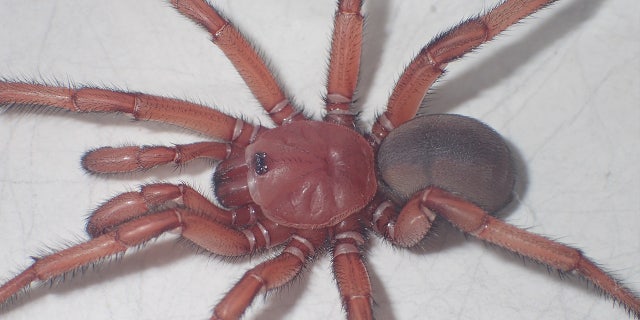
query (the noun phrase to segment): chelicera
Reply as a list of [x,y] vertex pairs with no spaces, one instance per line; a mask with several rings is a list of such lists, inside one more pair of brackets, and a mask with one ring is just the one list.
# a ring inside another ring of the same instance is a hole
[[[256,128],[190,103],[138,94],[114,93],[99,89],[84,89],[77,91],[24,83],[3,83],[0,87],[0,96],[5,103],[45,105],[79,111],[126,112],[139,117],[177,124],[229,142],[205,142],[172,148],[160,147],[103,148],[88,153],[82,163],[89,172],[106,173],[146,169],[162,163],[183,163],[195,156],[222,160],[215,172],[215,192],[219,203],[230,210],[219,209],[185,185],[156,184],[144,186],[141,192],[131,192],[115,197],[96,210],[87,228],[93,239],[86,244],[65,250],[61,254],[42,258],[31,268],[0,289],[3,301],[21,288],[12,284],[47,279],[73,270],[98,258],[93,256],[77,260],[74,253],[85,253],[88,246],[112,248],[99,252],[99,256],[109,255],[179,227],[183,236],[209,251],[224,255],[243,255],[282,244],[284,248],[278,257],[261,265],[246,275],[215,309],[218,318],[237,318],[259,290],[283,284],[296,275],[306,261],[328,242],[334,257],[334,270],[349,318],[371,318],[371,292],[361,254],[366,230],[373,230],[399,246],[413,246],[426,234],[433,219],[441,215],[472,235],[488,221],[498,229],[517,237],[528,238],[528,234],[504,225],[483,213],[497,211],[510,200],[513,176],[508,149],[494,131],[466,117],[439,115],[411,119],[430,84],[412,76],[412,72],[422,71],[432,81],[438,78],[445,64],[492,37],[480,32],[488,26],[471,21],[441,37],[410,66],[399,81],[386,113],[374,124],[373,133],[363,138],[353,131],[355,115],[349,111],[359,64],[340,65],[340,61],[353,61],[349,55],[359,56],[359,42],[336,33],[332,53],[325,122],[308,122],[273,90],[274,81],[259,77],[242,62],[234,61],[256,95],[279,127],[275,129]],[[588,261],[575,258],[564,264],[557,261],[569,255],[579,256],[577,251],[534,237],[551,251],[533,253],[524,248],[514,250],[568,272],[578,263],[581,272],[596,272]],[[543,1],[508,1],[486,19],[510,20],[503,28],[547,3]],[[224,32],[208,25],[215,14],[207,5],[195,0],[177,4],[179,11],[207,27],[223,44]],[[336,30],[353,27],[353,21],[361,21],[359,3],[336,14]],[[603,289],[618,298],[637,316],[638,298],[613,284]],[[154,210],[171,201],[178,201],[179,207],[166,210]],[[403,128],[413,128],[407,140],[402,138]],[[513,9],[524,3],[532,6],[523,11]],[[243,57],[252,57],[254,51],[242,49]],[[413,95],[398,91],[423,88]],[[332,137],[322,149],[319,145],[327,135]],[[439,144],[450,147],[449,151],[431,147]],[[286,266],[296,271],[285,274],[280,271]],[[427,140],[418,137],[439,136],[443,139]],[[610,279],[604,273],[591,279]],[[432,159],[412,168],[422,158]],[[379,161],[374,165],[373,154],[377,151]],[[66,99],[56,104],[52,96]],[[426,143],[413,151],[407,148]],[[487,28],[491,34],[502,30]],[[344,10],[349,4],[341,2],[340,7]],[[346,139],[350,144],[339,148]],[[426,62],[425,67],[411,67]],[[451,170],[460,176],[447,174]]]

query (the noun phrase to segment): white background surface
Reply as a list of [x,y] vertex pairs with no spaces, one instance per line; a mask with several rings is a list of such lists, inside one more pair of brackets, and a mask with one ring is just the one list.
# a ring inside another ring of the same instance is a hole
[[[449,72],[429,98],[430,111],[459,113],[480,118],[504,135],[512,146],[522,170],[515,203],[501,215],[505,220],[574,245],[609,268],[640,292],[640,131],[640,3],[634,0],[565,0],[544,10],[458,63],[450,64]],[[254,120],[260,109],[223,55],[208,40],[207,34],[177,14],[162,0],[116,1],[46,1],[0,0],[0,77],[114,87],[199,101]],[[92,177],[80,170],[79,160],[85,150],[103,145],[184,143],[202,139],[194,134],[162,125],[131,122],[123,117],[11,111],[0,115],[0,278],[7,279],[31,262],[28,257],[47,247],[59,248],[86,238],[83,231],[86,214],[109,197],[149,181],[186,181],[202,190],[209,190],[210,167],[199,162],[182,170],[162,169],[138,175],[110,178]],[[573,277],[563,280],[543,268],[470,239],[445,226],[421,251],[397,250],[373,237],[368,256],[378,319],[622,319],[626,313]],[[261,260],[233,263],[193,253],[166,236],[139,252],[52,288],[38,288],[0,314],[3,319],[206,319],[216,301],[247,268]],[[332,1],[225,1],[219,6],[262,49],[287,89],[307,113],[319,118],[334,5]],[[403,1],[372,1],[365,8],[368,18],[358,102],[368,120],[381,110],[397,76],[424,43],[461,20],[492,6],[496,1]],[[246,319],[343,319],[327,256],[321,258],[293,285],[265,300],[259,298]]]

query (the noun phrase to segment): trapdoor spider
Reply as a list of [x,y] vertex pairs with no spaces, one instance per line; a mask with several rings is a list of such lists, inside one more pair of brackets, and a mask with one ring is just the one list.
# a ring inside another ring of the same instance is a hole
[[[627,90],[625,97],[603,92],[615,91],[613,87],[623,84],[630,79],[623,77],[629,68],[609,66],[619,61],[633,62],[631,53],[604,51],[595,55],[592,51],[583,58],[591,64],[578,66],[582,72],[595,72],[595,75],[582,77],[578,83],[569,87],[580,92],[569,95],[578,100],[567,100],[567,81],[558,79],[566,73],[544,69],[549,64],[558,66],[574,60],[569,58],[558,58],[552,47],[557,44],[564,54],[577,54],[576,48],[567,48],[564,43],[581,42],[574,39],[576,32],[587,37],[590,23],[599,22],[596,29],[610,27],[599,16],[621,9],[620,3],[601,5],[561,2],[535,16],[548,17],[548,21],[526,20],[540,29],[528,33],[521,26],[510,31],[511,37],[504,37],[483,48],[484,61],[471,57],[470,62],[457,62],[448,69],[452,71],[433,102],[438,112],[460,102],[470,105],[454,112],[477,115],[506,133],[516,146],[523,139],[534,151],[525,151],[520,158],[526,160],[531,171],[523,177],[531,181],[519,210],[506,218],[519,225],[537,225],[533,230],[553,235],[572,235],[562,241],[580,244],[584,250],[609,266],[624,268],[620,273],[622,278],[630,280],[630,286],[638,289],[637,171],[632,160],[638,160],[637,142],[632,140],[630,156],[629,147],[620,147],[599,135],[601,132],[637,138],[637,123],[627,124],[636,114],[637,91]],[[442,238],[430,239],[436,244],[426,244],[428,254],[405,254],[401,257],[380,245],[368,252],[368,265],[373,279],[373,296],[377,305],[374,309],[380,319],[392,318],[391,313],[400,320],[431,316],[437,318],[478,316],[556,318],[571,312],[570,317],[621,317],[624,312],[572,281],[559,282],[527,263],[528,269],[511,261],[518,260],[508,255],[505,260],[496,250],[485,256],[477,241],[469,241],[463,244],[460,237],[443,225]],[[52,239],[51,233],[59,234],[59,230],[73,230],[77,222],[56,224],[58,219],[77,219],[77,216],[66,212],[78,212],[80,208],[91,208],[91,204],[110,192],[115,194],[122,191],[122,183],[104,191],[104,184],[87,177],[77,176],[72,165],[76,159],[57,161],[55,157],[71,153],[70,159],[89,146],[103,146],[113,132],[114,136],[137,135],[129,143],[164,144],[193,142],[193,135],[164,127],[169,133],[157,132],[143,142],[137,137],[141,132],[158,126],[137,123],[133,129],[116,118],[56,114],[52,125],[64,129],[60,136],[53,138],[49,136],[56,131],[47,127],[48,116],[24,118],[24,114],[10,112],[0,117],[2,137],[9,137],[2,160],[10,166],[1,169],[3,232],[8,250],[3,250],[2,265],[6,271],[16,267],[14,261],[46,239]],[[153,247],[127,258],[120,266],[101,273],[107,280],[100,280],[89,271],[87,288],[77,288],[83,281],[73,281],[74,291],[65,283],[52,291],[65,293],[58,298],[39,290],[32,292],[32,298],[22,299],[41,308],[10,307],[2,312],[11,318],[43,318],[47,314],[69,314],[70,318],[203,318],[209,304],[223,293],[230,278],[237,278],[243,273],[228,269],[225,263],[211,262],[202,264],[200,260],[184,266],[182,260],[188,260],[172,252],[180,250],[159,244],[162,250]],[[67,64],[57,71],[55,62],[50,72],[38,68],[40,73],[59,79],[69,76],[74,82],[118,84],[135,90],[159,95],[200,97],[202,93],[216,90],[215,98],[201,98],[212,102],[205,104],[242,107],[229,112],[248,116],[259,111],[255,103],[239,103],[235,91],[245,91],[240,79],[234,77],[230,65],[216,64],[215,69],[195,69],[198,62],[190,67],[184,62],[193,56],[201,57],[204,66],[211,67],[210,60],[225,60],[223,56],[215,56],[215,50],[195,28],[165,7],[157,8],[157,1],[122,3],[121,11],[127,24],[139,19],[143,13],[162,22],[152,26],[137,23],[139,38],[109,44],[105,49],[127,47],[130,51],[108,59],[96,59],[97,67],[131,54],[145,63],[159,51],[188,51],[166,53],[179,55],[180,59],[162,58],[162,65],[141,66],[138,61],[128,62],[124,69],[113,68],[114,77],[77,76],[67,72]],[[255,7],[262,4],[246,3],[225,7],[225,13],[271,57],[271,49],[278,54],[272,58],[274,69],[278,69],[289,90],[296,95],[311,86],[312,96],[323,86],[324,47],[308,50],[307,45],[312,39],[327,39],[333,9],[330,4],[270,4],[263,8]],[[392,87],[399,69],[411,59],[411,54],[388,53],[383,48],[398,48],[398,38],[419,36],[421,46],[445,25],[455,24],[461,16],[470,16],[488,6],[486,3],[473,8],[443,8],[444,4],[419,8],[402,2],[400,5],[371,3],[366,11],[369,17],[359,95],[362,95],[356,107],[362,107],[365,121],[373,118],[370,107],[387,103],[371,99],[383,92],[383,97]],[[323,271],[303,278],[303,283],[289,287],[293,301],[290,306],[273,298],[272,306],[265,311],[253,307],[248,317],[267,318],[341,318],[335,286],[324,277],[325,282],[314,279],[331,266],[327,260],[321,260],[311,271]],[[96,18],[113,11],[98,6],[118,6],[118,4],[77,4],[59,11],[75,12],[81,16],[63,18],[79,23],[72,28],[78,37],[105,37],[98,31],[77,30],[82,21],[90,22],[90,26],[118,27],[128,36],[137,34],[127,25],[126,28],[115,22],[97,25]],[[608,183],[618,182],[631,190],[607,191],[601,185],[585,190],[582,183],[595,177],[583,177],[586,174],[603,175],[599,165],[603,162],[609,172]],[[85,48],[73,40],[73,45],[67,34],[64,41],[40,42],[44,47],[73,46],[68,55],[58,57],[76,66],[83,55],[74,56]],[[49,178],[60,173],[48,172],[40,178],[38,171],[32,173],[34,183],[29,185],[28,194],[18,194],[26,170],[52,170],[52,159],[57,170],[65,170],[59,178]],[[557,175],[553,180],[541,179],[535,163],[560,162],[558,170],[546,175]],[[143,74],[135,88],[126,80],[119,79],[119,70],[129,70],[125,78],[160,66],[160,72]],[[562,139],[556,132],[573,137],[581,135],[574,132],[584,126],[584,131],[579,131],[591,138],[577,149],[575,140],[555,142]],[[409,18],[396,16],[407,6],[412,14],[422,11],[408,26],[401,23]],[[158,79],[180,69],[200,76],[191,78],[179,72],[168,84]],[[13,64],[22,57],[13,57],[5,68],[20,76],[27,73]],[[380,59],[394,70],[382,75],[373,72]],[[599,39],[597,49],[618,47],[610,38]],[[37,136],[46,133],[42,146],[25,144],[21,137],[37,142]],[[608,162],[622,162],[632,171],[617,172]],[[140,278],[137,273],[161,263],[156,282],[145,277],[156,277],[155,270],[146,270]],[[442,10],[451,10],[452,20],[435,20]],[[413,26],[417,20],[436,28],[419,31]],[[294,8],[297,14],[278,20],[271,18]],[[172,50],[162,46],[152,49],[147,48],[150,38],[163,43]],[[254,25],[241,21],[252,12],[258,13],[252,19],[261,22]],[[303,30],[316,32],[314,35],[298,33],[302,22],[314,25]],[[157,181],[156,170],[143,174],[151,179],[147,183]],[[574,161],[580,165],[569,165],[566,158],[586,153]],[[323,17],[313,10],[323,10],[326,20],[316,23],[312,18]],[[198,172],[198,164],[184,168],[186,174]],[[541,56],[520,52],[525,49],[542,50]],[[320,109],[306,110],[318,120],[321,117]],[[201,42],[203,45],[190,47],[173,43]],[[508,43],[508,38],[518,38],[519,34],[530,39]],[[18,155],[33,154],[29,161],[15,159]],[[178,27],[181,36],[165,40]],[[476,90],[490,96],[475,99]],[[265,41],[264,32],[278,30]],[[637,85],[637,74],[626,73]],[[284,42],[278,42],[284,34],[293,34]],[[251,119],[268,123],[268,116]],[[17,19],[18,14],[13,13],[5,20]],[[603,118],[588,116],[600,111]],[[448,246],[448,250],[435,250],[434,247]],[[406,50],[416,52],[420,44]],[[41,188],[32,196],[30,188]],[[310,104],[323,105],[317,98]],[[251,262],[242,265],[248,268],[256,264]],[[375,41],[383,33],[385,41]],[[592,61],[602,59],[602,66]],[[287,292],[281,292],[278,297],[287,296]],[[486,62],[490,67],[477,67]],[[468,295],[464,302],[459,295]],[[305,293],[301,299],[292,297]],[[287,64],[300,63],[295,68]],[[479,89],[467,89],[473,84]],[[464,69],[469,65],[477,70]],[[367,56],[368,48],[374,56]],[[516,59],[508,55],[516,52]],[[87,133],[95,134],[95,137],[87,137]],[[140,47],[129,47],[136,42]],[[302,286],[304,290],[293,289]]]

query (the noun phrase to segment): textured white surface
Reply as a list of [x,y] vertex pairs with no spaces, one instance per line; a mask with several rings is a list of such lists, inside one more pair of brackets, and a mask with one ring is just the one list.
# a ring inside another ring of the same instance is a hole
[[[502,216],[508,221],[577,246],[640,292],[640,41],[640,2],[633,0],[588,1],[564,0],[534,16],[460,62],[449,65],[449,72],[428,98],[430,111],[459,113],[485,120],[508,139],[523,169],[517,200]],[[204,32],[174,12],[164,0],[48,1],[0,0],[0,77],[114,87],[199,101],[254,120],[259,108],[233,69]],[[87,238],[83,233],[85,215],[107,198],[148,181],[186,181],[202,190],[209,190],[210,169],[201,162],[177,172],[170,169],[106,179],[85,175],[78,165],[84,150],[104,145],[182,143],[199,140],[197,135],[161,125],[131,122],[123,117],[7,112],[0,115],[0,278],[6,279],[30,263],[29,256],[48,246],[57,248]],[[627,314],[574,278],[562,280],[537,266],[443,227],[422,251],[397,250],[373,237],[368,256],[378,319],[623,319]],[[248,266],[259,262],[231,263],[201,255],[175,244],[169,235],[138,252],[50,289],[40,287],[0,314],[3,319],[143,319],[206,319],[212,306]],[[320,116],[334,1],[236,1],[219,6],[263,51],[287,89],[308,114]],[[463,19],[492,6],[496,1],[372,1],[365,7],[368,17],[358,104],[370,120],[382,108],[396,78],[417,51],[434,36]],[[258,298],[246,319],[339,319],[343,317],[327,257],[321,257],[298,282],[265,300]]]

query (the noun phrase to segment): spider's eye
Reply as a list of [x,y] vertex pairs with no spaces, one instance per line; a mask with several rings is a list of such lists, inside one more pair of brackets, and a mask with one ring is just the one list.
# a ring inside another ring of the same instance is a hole
[[268,172],[268,167],[266,161],[267,156],[265,152],[259,152],[254,154],[254,166],[256,174],[261,175],[262,175]]

